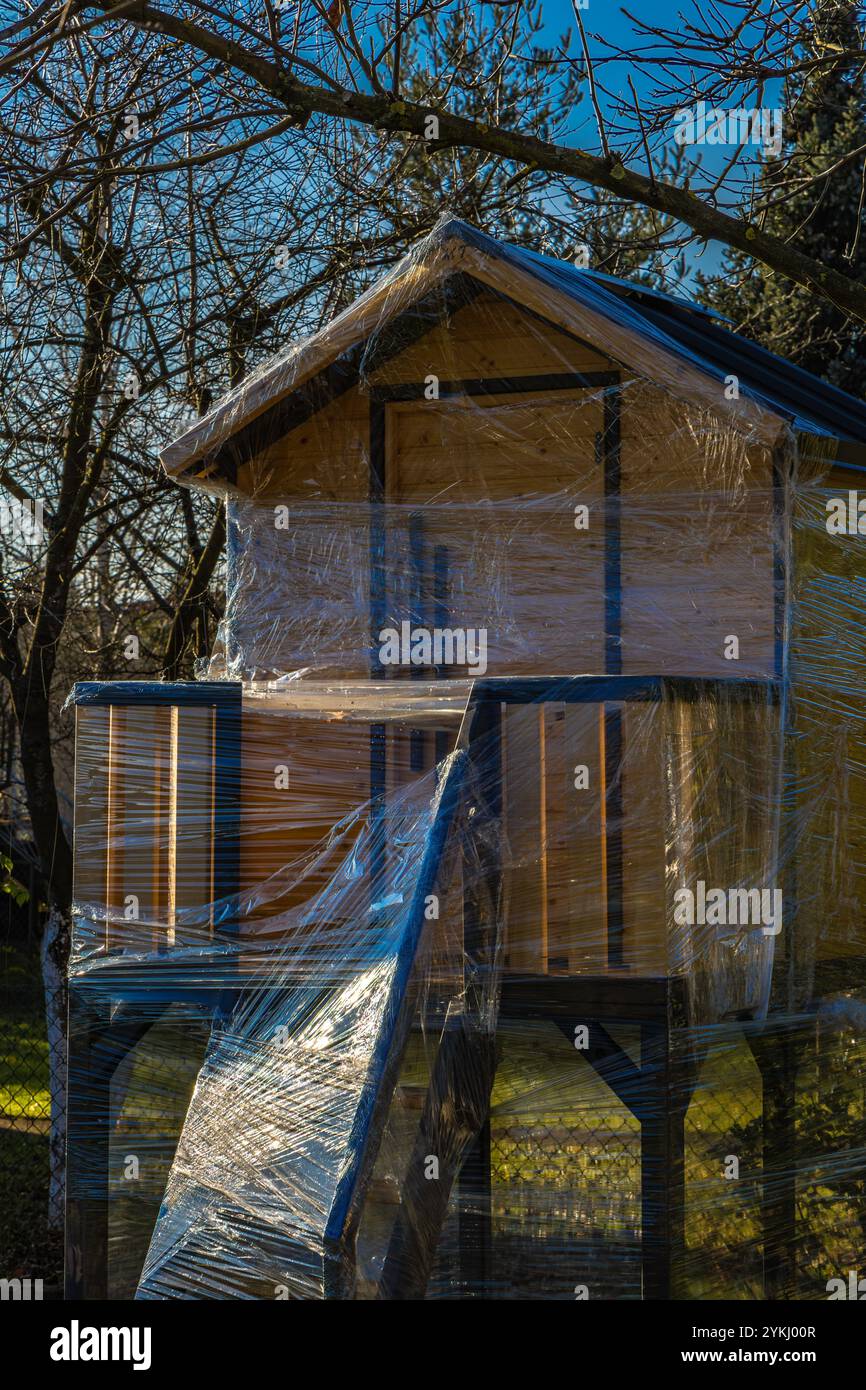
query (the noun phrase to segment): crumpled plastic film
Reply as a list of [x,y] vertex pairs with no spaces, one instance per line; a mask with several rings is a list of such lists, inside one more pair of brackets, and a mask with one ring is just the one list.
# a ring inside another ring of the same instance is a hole
[[860,1257],[866,1198],[862,1066],[866,1044],[864,627],[858,532],[827,527],[857,479],[830,439],[809,435],[811,400],[794,419],[765,392],[733,390],[722,375],[599,277],[581,282],[541,256],[494,254],[485,238],[442,228],[330,326],[262,370],[166,453],[169,470],[228,499],[227,604],[219,641],[194,683],[89,684],[76,688],[75,919],[70,977],[69,1278],[81,1298],[824,1298]]

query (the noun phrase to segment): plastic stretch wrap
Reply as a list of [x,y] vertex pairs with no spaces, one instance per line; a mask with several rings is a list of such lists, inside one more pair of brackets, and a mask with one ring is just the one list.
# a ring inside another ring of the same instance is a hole
[[856,1266],[866,1224],[863,1057],[866,1028],[863,563],[855,536],[827,530],[834,499],[847,499],[851,475],[756,394],[733,397],[700,359],[637,324],[632,304],[588,278],[583,298],[565,297],[549,262],[493,261],[486,243],[437,235],[319,336],[258,376],[169,452],[168,465],[229,496],[229,572],[222,638],[199,682],[176,686],[92,685],[77,688],[76,914],[71,971],[70,1261],[84,1296],[163,1298],[673,1297],[816,1298]]

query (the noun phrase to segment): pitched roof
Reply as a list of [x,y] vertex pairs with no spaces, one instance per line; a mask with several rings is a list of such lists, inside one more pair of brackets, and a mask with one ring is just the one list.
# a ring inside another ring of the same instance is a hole
[[866,404],[741,335],[728,330],[720,315],[694,302],[538,253],[499,243],[463,223],[450,224],[529,265],[567,295],[578,300],[592,297],[599,303],[610,294],[628,302],[635,312],[631,320],[637,332],[660,332],[696,365],[715,377],[733,372],[739,376],[741,388],[790,421],[795,429],[866,443]]
[[[285,417],[287,400],[301,387],[327,370],[329,399],[357,379],[360,351],[373,331],[457,273],[463,273],[506,295],[554,324],[600,345],[609,357],[664,387],[729,415],[734,422],[771,440],[787,425],[805,433],[857,444],[866,444],[866,404],[726,328],[713,311],[653,289],[502,242],[454,218],[444,220],[394,268],[319,332],[293,345],[255,373],[163,451],[163,464],[171,474],[219,470],[220,455],[241,431],[255,435],[254,420],[279,407]],[[722,387],[730,374],[739,378],[738,401],[725,402]]]

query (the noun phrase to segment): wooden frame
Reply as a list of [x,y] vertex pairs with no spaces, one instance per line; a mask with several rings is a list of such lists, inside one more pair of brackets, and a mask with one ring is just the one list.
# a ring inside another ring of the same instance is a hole
[[[67,1165],[66,1170],[66,1299],[105,1299],[108,1295],[109,1149],[112,1124],[112,1082],[121,1063],[170,1004],[181,1001],[204,1018],[212,1018],[226,1008],[229,999],[226,976],[204,984],[194,964],[185,971],[167,950],[143,965],[115,954],[87,971],[69,976]],[[232,932],[237,928],[236,895],[239,854],[241,685],[226,683],[187,683],[102,682],[77,684],[72,697],[77,708],[213,708],[215,720],[215,802],[212,828],[222,851],[214,856],[214,901],[223,904],[222,920],[214,923],[215,929]]]

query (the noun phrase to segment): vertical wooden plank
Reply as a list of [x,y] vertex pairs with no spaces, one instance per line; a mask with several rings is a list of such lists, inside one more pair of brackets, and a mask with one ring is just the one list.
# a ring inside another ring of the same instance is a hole
[[762,1034],[747,1028],[746,1038],[761,1074],[763,1095],[762,1174],[761,1212],[763,1247],[764,1297],[769,1300],[787,1300],[795,1297],[797,1268],[797,1213],[796,1209],[798,1149],[796,1123],[796,1084],[798,1057],[810,1041],[808,1030],[800,1031],[787,1020],[783,1019]]
[[623,878],[622,914],[623,918],[623,958],[627,968],[646,975],[666,975],[669,971],[665,886],[665,789],[663,779],[663,736],[659,705],[648,703],[623,707],[622,836]]
[[[110,747],[110,710],[101,707],[85,708],[79,707],[76,712],[74,859],[74,900],[85,912],[104,913],[108,902],[109,876],[109,835],[110,761],[106,754]],[[103,917],[100,927],[92,919],[76,931],[84,930],[89,944],[97,931],[105,943],[107,936],[107,924]]]
[[544,862],[546,879],[547,951],[547,970],[552,973],[565,973],[568,969],[571,934],[570,907],[570,873],[573,861],[568,829],[573,822],[567,808],[566,747],[565,706],[558,702],[541,706],[544,751],[543,778]]
[[[536,909],[539,923],[541,959],[541,971],[546,974],[549,969],[550,943],[549,934],[549,881],[547,851],[548,842],[547,801],[546,791],[548,770],[547,763],[546,731],[543,705],[533,711],[538,723],[539,754],[538,767],[538,828],[539,884],[540,901]],[[526,761],[521,773],[527,782],[531,781],[534,769],[530,750],[527,750]]]
[[214,930],[214,903],[217,896],[216,887],[217,880],[216,865],[217,805],[218,790],[217,785],[218,764],[217,753],[217,711],[213,708],[210,719],[207,756],[209,761],[210,774],[209,779],[209,812],[208,835],[209,854],[208,859],[208,881],[210,885],[210,895],[208,915],[208,936],[212,939]]
[[[129,746],[126,751],[127,763],[134,781],[140,812],[139,822],[131,830],[133,842],[137,847],[136,864],[144,859],[149,842],[151,859],[151,876],[148,884],[143,863],[135,878],[142,885],[139,891],[143,914],[152,924],[151,931],[143,936],[150,949],[164,950],[169,921],[169,810],[172,794],[171,762],[172,754],[172,718],[177,715],[176,707],[160,708],[139,707],[128,711]],[[148,758],[140,756],[139,749],[153,749],[153,764],[149,765]]]
[[112,706],[109,711],[107,759],[107,796],[106,825],[107,837],[105,867],[105,906],[106,910],[105,941],[106,950],[112,951],[122,944],[122,928],[117,927],[114,920],[119,912],[122,918],[123,897],[122,886],[124,843],[123,827],[124,787],[123,763],[124,757],[123,737],[127,710],[118,706]]
[[680,1275],[685,1244],[685,1119],[690,1093],[672,1045],[669,1019],[665,1010],[657,1020],[643,1022],[641,1029],[641,1069],[645,1107],[641,1122],[641,1176],[643,1296],[645,1300],[669,1300],[677,1297],[677,1280]]
[[164,941],[168,895],[168,880],[170,707],[112,706],[110,712],[109,780],[109,867],[107,897],[110,927],[108,942],[111,949],[134,944],[143,949],[153,949]]
[[547,888],[544,852],[544,753],[542,708],[537,706],[506,708],[503,720],[503,794],[508,888],[507,969],[524,973],[546,973],[548,953]]
[[600,796],[599,807],[600,829],[600,865],[603,950],[602,955],[603,964],[602,968],[606,970],[608,965],[607,942],[607,927],[609,906],[608,895],[608,826],[607,781],[608,757],[606,737],[606,718],[604,705],[599,705],[597,709],[599,745],[599,780]]
[[[265,919],[276,918],[272,936],[284,935],[287,929],[281,915],[306,903],[322,889],[350,852],[370,799],[370,725],[362,720],[335,720],[284,713],[246,710],[243,721],[242,793],[243,805],[240,877],[240,892],[255,899],[243,930],[265,944],[272,935]],[[357,824],[327,846],[334,827],[352,812],[358,812]],[[288,787],[276,772],[276,768],[288,767]],[[251,950],[244,955],[252,962],[255,954]],[[388,849],[383,838],[382,855]]]
[[186,917],[197,932],[210,936],[213,918],[214,879],[215,709],[205,706],[186,706],[172,710],[171,743],[171,791],[169,825],[169,940],[174,944],[177,919]]
[[[170,827],[169,809],[176,781],[172,776],[173,736],[171,731],[178,712],[174,706],[166,710],[152,711],[137,710],[133,712],[135,721],[153,719],[155,762],[152,775],[152,820],[151,835],[153,863],[152,899],[150,913],[153,922],[152,947],[157,950],[164,949],[169,928],[169,885],[171,878],[169,865]],[[139,774],[143,784],[147,784],[148,772],[142,767]]]
[[166,856],[166,903],[165,946],[175,946],[175,936],[177,901],[178,853],[178,805],[180,772],[179,745],[179,724],[180,712],[177,706],[172,706],[169,711],[168,748],[167,833]]
[[619,969],[625,966],[623,932],[623,811],[622,788],[623,734],[623,708],[621,704],[613,702],[604,706],[604,783],[605,823],[604,827],[606,910],[607,964],[609,969]]
[[[602,739],[603,735],[603,709],[596,705],[569,704],[565,708],[565,734],[563,791],[568,859],[568,937],[566,942],[569,973],[603,973],[607,967],[606,930],[605,847],[603,828],[604,794]],[[588,786],[575,787],[576,769],[586,767]]]
[[491,1164],[491,1128],[488,1114],[477,1137],[471,1144],[461,1167],[458,1183],[459,1201],[458,1211],[460,1276],[461,1288],[464,1295],[489,1296],[493,1259],[493,1239]]

